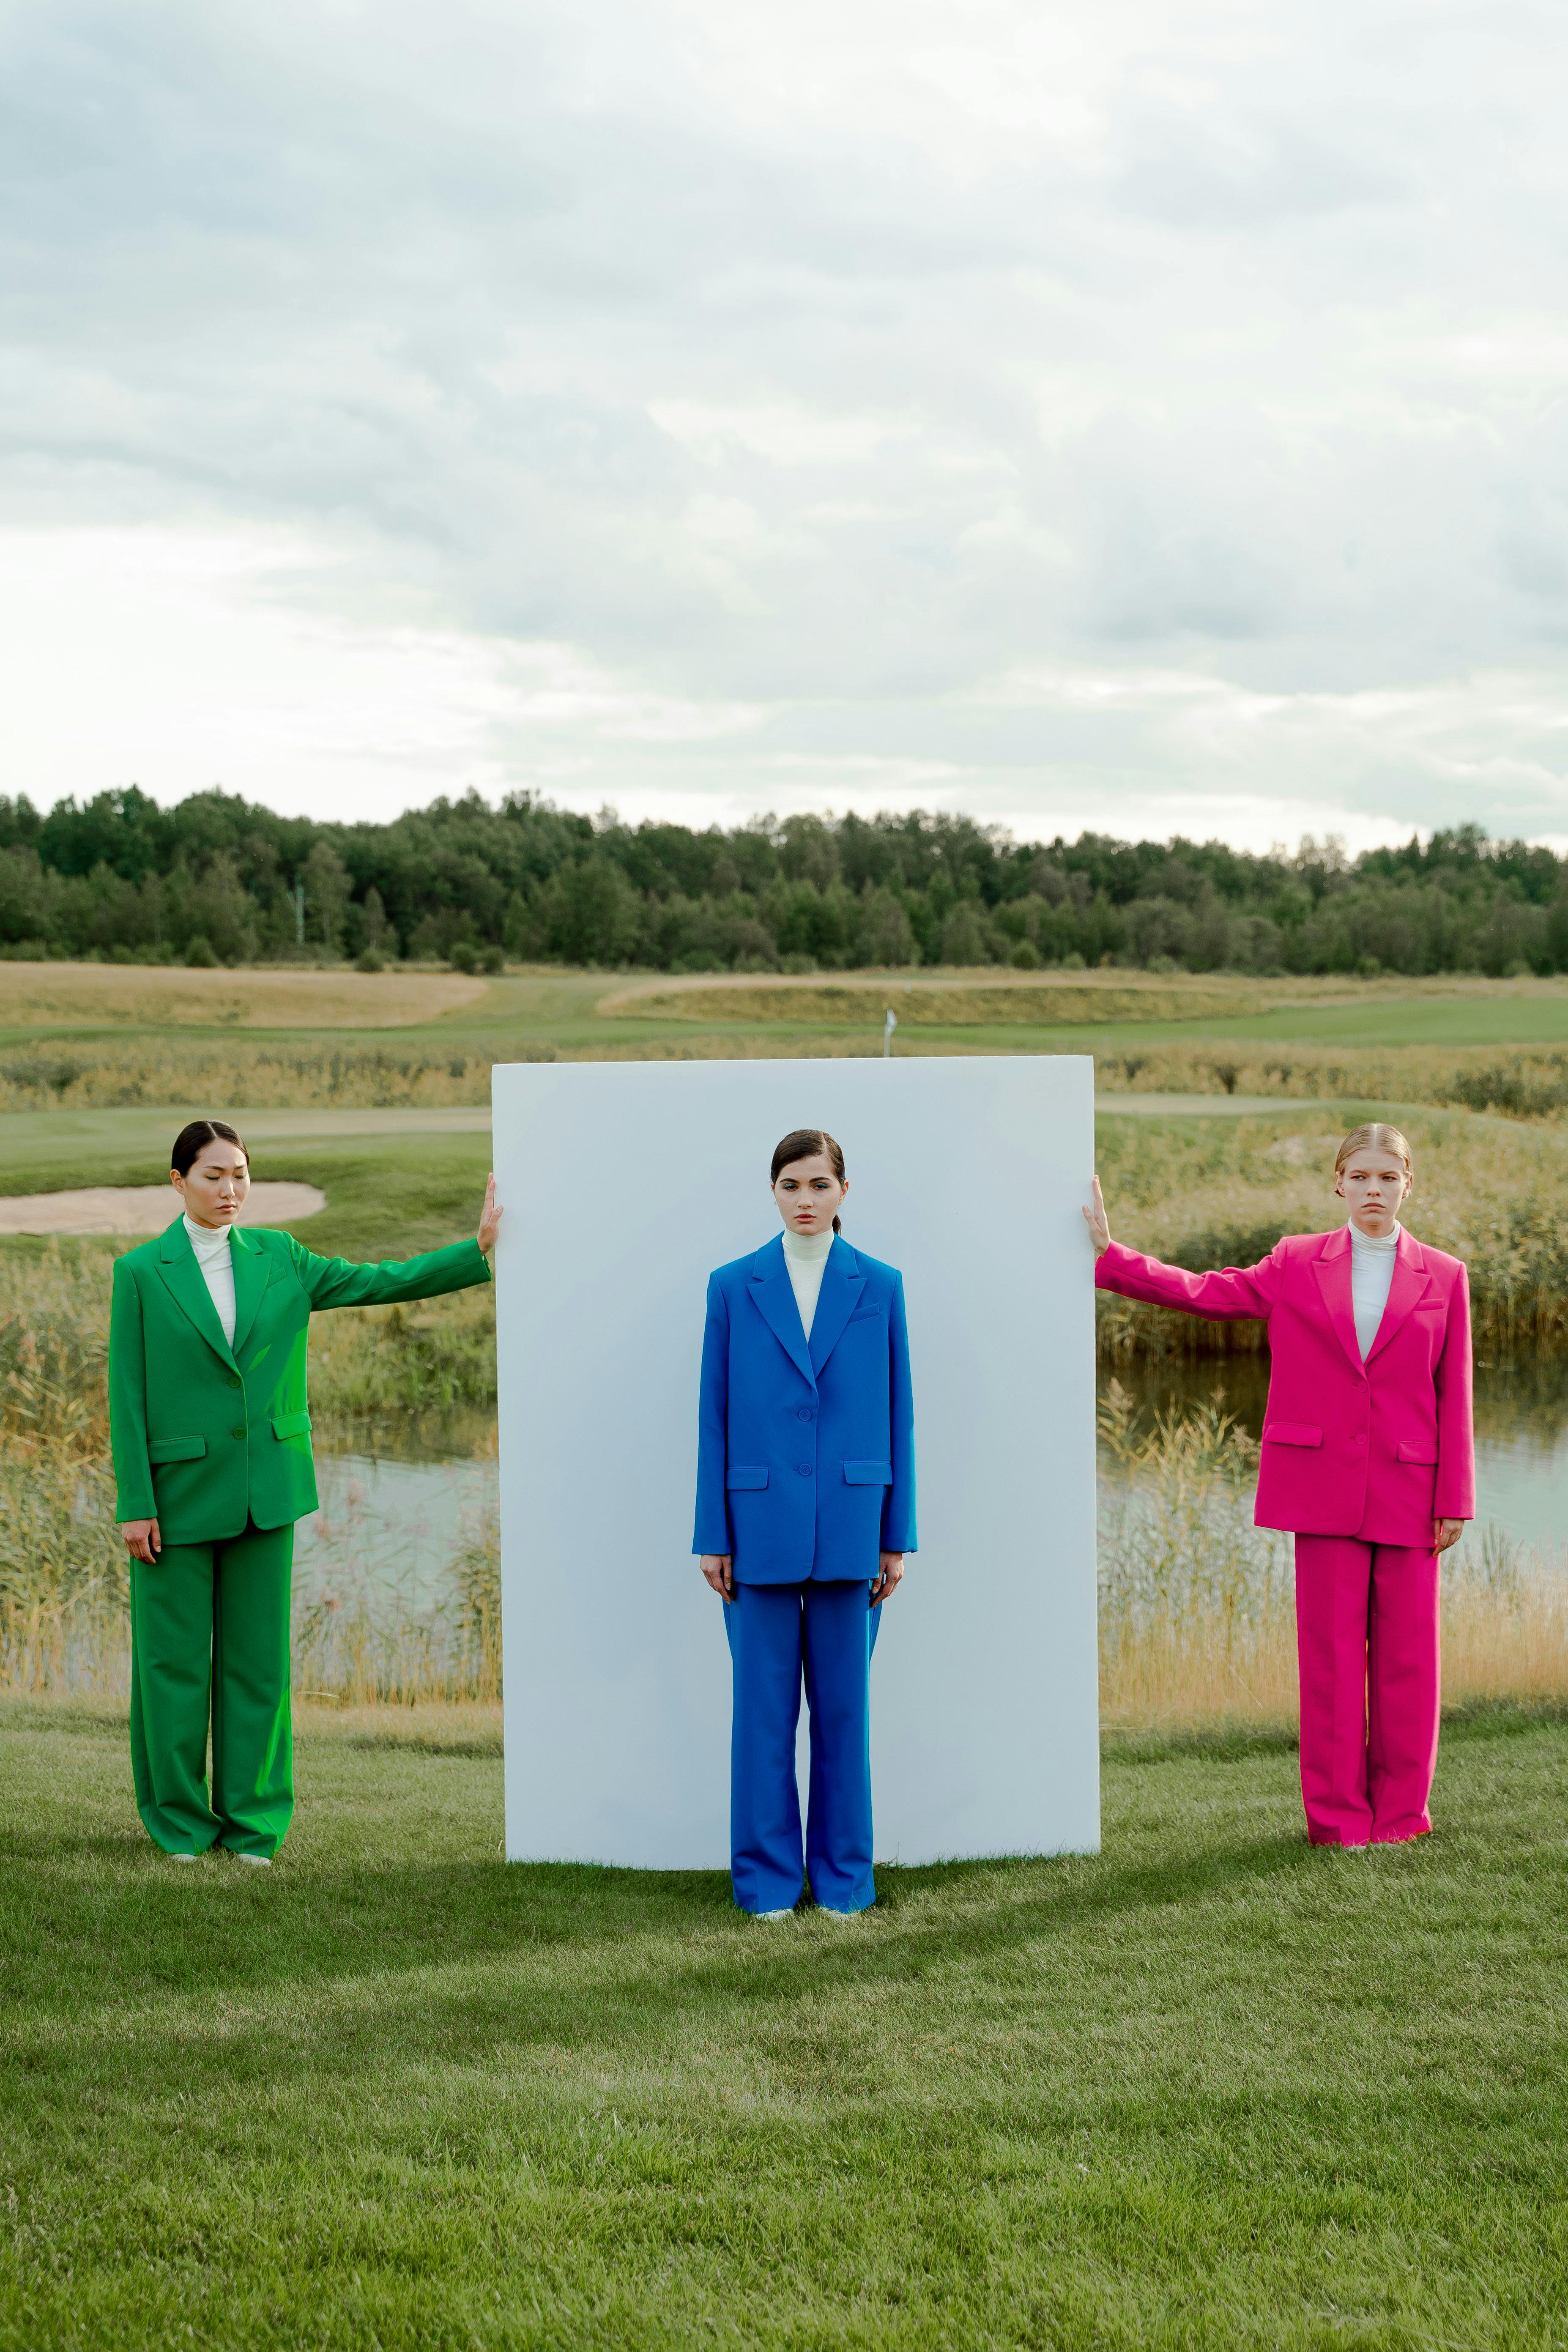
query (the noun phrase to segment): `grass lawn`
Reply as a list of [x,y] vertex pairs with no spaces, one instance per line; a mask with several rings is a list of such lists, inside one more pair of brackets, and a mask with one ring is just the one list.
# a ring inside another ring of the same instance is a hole
[[1563,1814],[1568,1727],[1497,1717],[1446,1742],[1431,1842],[1354,1857],[1305,1847],[1289,1751],[1110,1761],[1101,1858],[884,1873],[877,1911],[847,1928],[806,1917],[766,1930],[736,1916],[723,1878],[502,1865],[499,1759],[372,1744],[350,1725],[302,1738],[298,1824],[273,1872],[161,1862],[134,1823],[122,1727],[88,1711],[10,1705],[0,1712],[5,1792],[0,2346],[6,2347],[654,2346],[1542,2347],[1568,2342],[1568,2140]]

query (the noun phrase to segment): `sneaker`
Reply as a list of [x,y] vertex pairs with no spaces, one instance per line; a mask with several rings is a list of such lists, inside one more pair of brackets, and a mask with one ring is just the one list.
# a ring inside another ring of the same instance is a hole
[[195,1853],[182,1852],[170,1852],[165,1855],[168,1860],[177,1864],[194,1864],[198,1858]]
[[234,1852],[232,1859],[257,1866],[270,1866],[271,1857],[264,1854],[247,1852]]
[[755,1913],[751,1915],[756,1921],[770,1923],[795,1917],[794,1906],[777,1908]]

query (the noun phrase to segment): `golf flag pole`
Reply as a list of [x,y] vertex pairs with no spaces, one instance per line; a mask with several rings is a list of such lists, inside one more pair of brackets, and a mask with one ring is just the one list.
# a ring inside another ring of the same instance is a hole
[[885,1058],[891,1058],[893,1033],[898,1025],[897,1015],[889,1006],[886,1012],[883,1037],[883,1055]]

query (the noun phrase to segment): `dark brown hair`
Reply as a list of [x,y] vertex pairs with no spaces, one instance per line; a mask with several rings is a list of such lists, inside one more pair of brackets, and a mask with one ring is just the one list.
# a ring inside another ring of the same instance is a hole
[[236,1145],[245,1156],[248,1171],[248,1151],[234,1127],[220,1119],[199,1119],[188,1123],[180,1132],[175,1140],[171,1156],[171,1169],[183,1177],[186,1175],[205,1146],[216,1139],[221,1139]]
[[[782,1172],[795,1162],[820,1155],[826,1158],[837,1181],[843,1186],[847,1181],[843,1153],[837,1140],[824,1129],[796,1129],[785,1136],[775,1148],[772,1160],[770,1185],[775,1185]],[[832,1227],[836,1234],[841,1232],[841,1220],[835,1214]]]

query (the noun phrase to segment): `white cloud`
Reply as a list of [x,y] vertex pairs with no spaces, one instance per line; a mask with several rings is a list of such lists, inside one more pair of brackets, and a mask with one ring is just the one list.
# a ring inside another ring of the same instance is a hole
[[6,636],[3,789],[88,792],[133,776],[164,798],[216,780],[282,804],[381,814],[437,791],[530,784],[639,814],[935,800],[1029,830],[1210,831],[1249,842],[1331,824],[1357,842],[1472,816],[1500,832],[1568,835],[1568,341],[1561,328],[1554,18],[1529,1],[1287,10],[1244,0],[1112,0],[1092,11],[1058,0],[615,0],[586,13],[551,0],[388,0],[216,13],[186,0],[142,16],[95,0],[16,0],[0,21],[0,614]]

